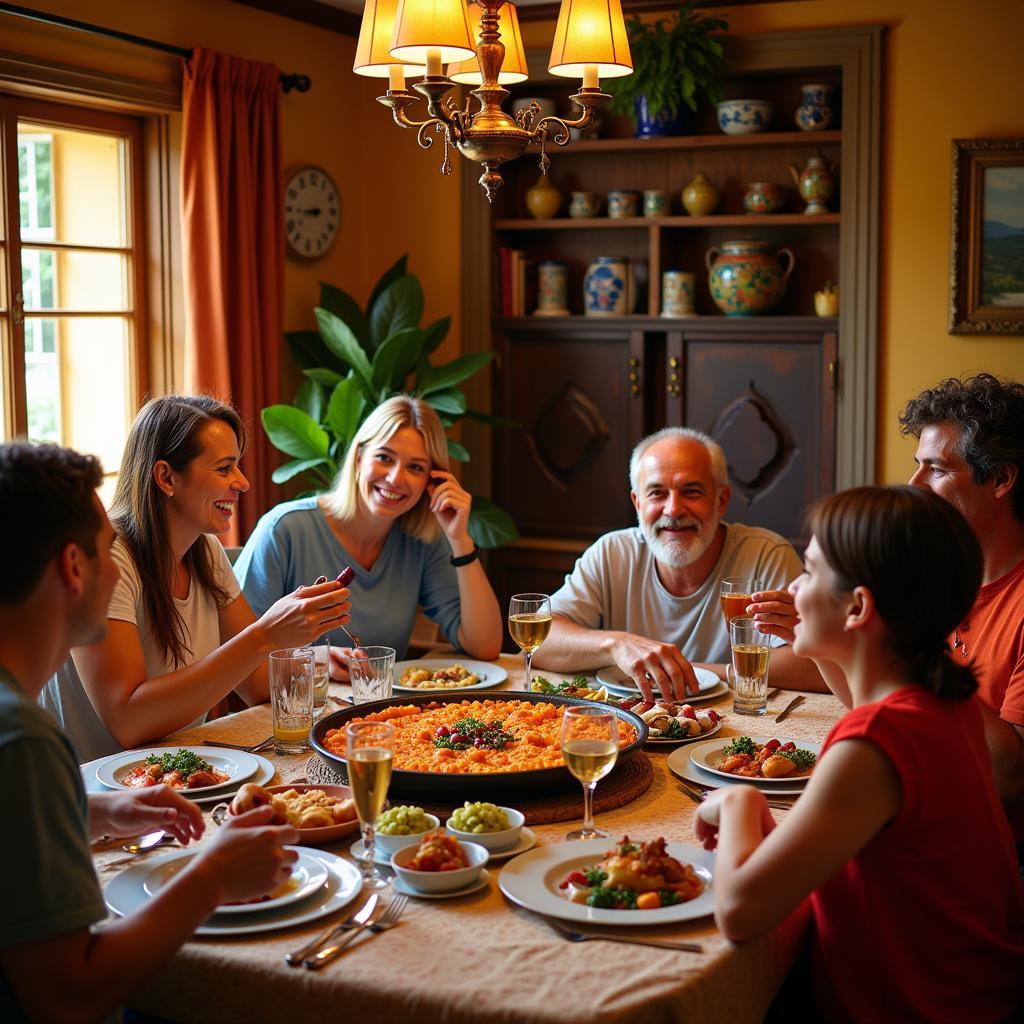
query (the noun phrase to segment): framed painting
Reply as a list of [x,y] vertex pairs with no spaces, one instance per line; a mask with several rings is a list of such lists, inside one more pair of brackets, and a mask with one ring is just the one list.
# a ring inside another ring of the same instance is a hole
[[953,140],[952,215],[952,256],[949,333],[1024,334],[1024,138],[983,140]]

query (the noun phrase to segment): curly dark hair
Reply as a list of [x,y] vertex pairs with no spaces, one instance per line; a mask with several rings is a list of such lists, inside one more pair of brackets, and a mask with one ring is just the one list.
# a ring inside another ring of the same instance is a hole
[[1017,468],[1017,477],[1011,496],[1013,512],[1018,520],[1024,521],[1024,384],[1009,379],[1001,380],[988,373],[981,373],[965,379],[949,378],[926,390],[906,404],[899,418],[902,434],[919,438],[926,426],[952,422],[959,430],[957,452],[970,467],[974,481],[979,484],[989,479],[1001,466],[1012,465]]

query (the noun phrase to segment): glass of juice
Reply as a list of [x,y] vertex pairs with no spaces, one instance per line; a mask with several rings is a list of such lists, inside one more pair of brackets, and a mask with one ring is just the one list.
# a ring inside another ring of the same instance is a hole
[[732,619],[730,626],[732,653],[732,661],[728,675],[733,691],[733,707],[737,714],[760,716],[766,714],[771,637],[762,631],[752,617],[737,617]]
[[346,746],[349,783],[359,819],[364,849],[361,870],[364,885],[373,889],[382,889],[391,882],[381,873],[375,863],[375,826],[386,799],[391,776],[394,728],[389,722],[351,722],[346,729]]
[[746,608],[751,602],[752,595],[764,589],[764,581],[751,577],[727,577],[720,582],[720,602],[727,630],[735,617],[747,615]]
[[568,833],[567,840],[606,838],[608,833],[596,828],[593,817],[592,798],[598,781],[610,772],[615,764],[618,752],[618,722],[616,714],[598,707],[582,705],[566,707],[562,721],[561,736],[561,751],[570,773],[582,783],[584,794],[584,819],[582,828]]
[[272,712],[272,727],[275,751],[280,754],[300,754],[309,749],[309,736],[313,719],[313,696],[314,652],[312,648],[290,648],[274,651],[269,656],[269,684]]
[[525,690],[530,692],[532,656],[549,634],[552,622],[550,598],[543,594],[519,594],[511,596],[508,618],[508,626],[511,637],[523,652],[525,661]]

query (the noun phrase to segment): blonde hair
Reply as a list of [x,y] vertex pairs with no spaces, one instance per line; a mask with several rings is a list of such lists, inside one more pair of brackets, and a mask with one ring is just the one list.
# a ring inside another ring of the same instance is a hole
[[[325,497],[324,506],[328,513],[342,521],[350,521],[356,518],[360,506],[357,481],[359,460],[367,447],[384,444],[402,428],[410,427],[418,431],[422,437],[432,469],[449,470],[450,465],[444,429],[434,409],[422,399],[406,395],[396,395],[379,405],[364,422],[355,435],[332,487]],[[425,543],[432,543],[440,534],[440,528],[429,508],[429,495],[426,489],[417,504],[398,519],[400,527],[411,536]]]

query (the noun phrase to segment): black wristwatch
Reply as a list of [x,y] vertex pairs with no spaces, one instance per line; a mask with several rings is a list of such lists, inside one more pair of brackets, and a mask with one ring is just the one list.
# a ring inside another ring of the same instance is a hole
[[474,545],[473,551],[465,555],[457,557],[453,556],[450,560],[450,564],[454,567],[461,567],[469,564],[478,559],[480,554],[479,549]]

